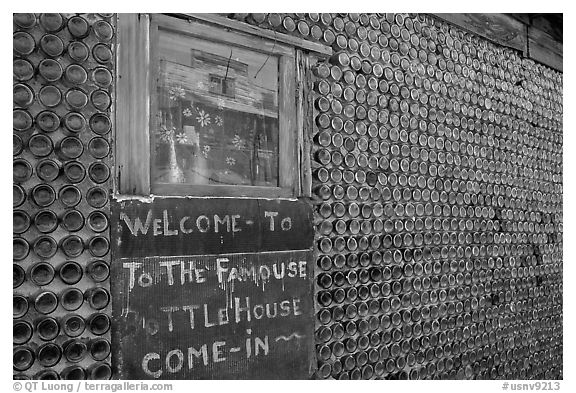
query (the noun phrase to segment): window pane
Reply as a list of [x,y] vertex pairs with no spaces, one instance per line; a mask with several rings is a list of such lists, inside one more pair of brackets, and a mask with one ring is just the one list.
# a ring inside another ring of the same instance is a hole
[[157,129],[151,132],[153,151],[152,175],[153,183],[180,183],[198,185],[217,185],[278,186],[278,58],[234,46],[211,42],[177,33],[159,30],[158,98]]

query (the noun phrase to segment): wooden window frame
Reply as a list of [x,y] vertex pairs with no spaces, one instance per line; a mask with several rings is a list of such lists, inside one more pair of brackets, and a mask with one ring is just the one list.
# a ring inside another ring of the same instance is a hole
[[[277,33],[256,28],[247,24],[210,14],[187,15],[183,18],[158,14],[118,14],[117,94],[115,138],[116,142],[115,190],[117,194],[146,196],[153,195],[164,196],[290,198],[311,195],[311,170],[309,156],[310,152],[311,124],[312,111],[312,101],[307,92],[312,90],[309,68],[317,59],[331,54],[331,48]],[[159,30],[175,32],[205,40],[232,45],[277,57],[279,66],[278,104],[279,118],[279,140],[278,187],[231,185],[200,185],[165,183],[151,184],[152,149],[150,133],[157,125],[156,113],[157,101],[156,93]],[[315,53],[311,55],[303,53],[302,48]]]

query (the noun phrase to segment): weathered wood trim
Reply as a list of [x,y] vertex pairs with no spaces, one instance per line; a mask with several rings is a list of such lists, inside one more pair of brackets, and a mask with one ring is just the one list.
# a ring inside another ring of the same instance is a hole
[[265,38],[311,51],[328,57],[332,55],[332,48],[315,42],[277,32],[256,27],[243,22],[229,19],[218,15],[203,13],[193,13],[191,14],[181,14],[184,16],[211,23],[253,35]]
[[280,80],[279,87],[279,174],[280,187],[292,190],[293,195],[298,195],[298,170],[296,167],[298,163],[297,141],[298,125],[296,117],[296,66],[294,57],[284,56],[280,58],[279,65]]
[[159,57],[158,53],[159,43],[158,25],[153,21],[151,20],[149,29],[150,45],[148,69],[150,73],[150,97],[149,106],[150,110],[149,125],[149,129],[145,130],[149,143],[149,159],[147,167],[149,172],[148,176],[150,180],[150,188],[148,194],[149,196],[153,191],[154,185],[152,180],[153,172],[152,166],[156,161],[156,149],[151,141],[153,133],[159,129],[160,125],[160,120],[158,117],[158,96],[156,93],[158,90],[158,85],[160,74]]
[[529,26],[547,34],[556,42],[563,43],[563,13],[562,16],[562,24],[556,23],[559,21],[551,15],[547,14],[531,14]]
[[115,191],[123,194],[142,195],[149,195],[150,191],[150,143],[149,139],[150,115],[150,75],[149,68],[150,60],[149,56],[150,50],[149,32],[150,18],[145,14],[118,14],[118,36],[117,59],[118,68],[116,118],[116,146],[115,150],[116,164]]
[[531,24],[530,23],[530,19],[529,14],[521,13],[509,13],[511,14],[507,14],[516,19],[527,25]]
[[315,63],[316,58],[311,55],[307,55],[298,49],[296,58],[297,62],[298,96],[298,144],[300,173],[300,191],[299,195],[306,197],[311,197],[312,193],[311,152],[313,106],[313,96],[312,98],[313,87],[311,77],[311,63]]
[[552,36],[538,29],[528,25],[528,51],[529,57],[548,66],[563,72],[563,44],[554,39]]
[[188,21],[160,14],[154,14],[150,16],[154,23],[158,24],[161,29],[167,30],[225,44],[233,43],[235,45],[259,52],[285,56],[294,56],[294,51],[292,47],[283,44],[277,40],[275,40],[273,35],[270,37],[261,37],[244,33],[240,30],[232,30],[226,26],[216,26],[204,23],[200,21]]
[[490,13],[434,13],[432,15],[455,25],[465,30],[488,39],[500,45],[512,48],[526,53],[527,49],[527,39],[524,24],[513,17],[504,14]]
[[297,81],[296,110],[297,132],[297,164],[299,169],[296,173],[298,178],[297,183],[297,195],[301,196],[303,192],[302,182],[303,178],[303,164],[304,154],[303,149],[304,117],[303,119],[304,113],[304,81],[303,77],[305,74],[305,60],[301,50],[296,50],[296,73]]
[[531,25],[531,20],[523,14],[473,14],[437,13],[431,15],[448,22],[474,34],[481,36],[497,44],[519,50],[525,56],[559,71],[563,72],[563,44],[546,32],[536,26]]
[[294,198],[292,189],[277,187],[251,186],[242,186],[236,185],[232,186],[224,185],[193,185],[166,183],[155,183],[153,186],[153,194],[164,197],[177,196],[208,197],[237,197],[260,198]]

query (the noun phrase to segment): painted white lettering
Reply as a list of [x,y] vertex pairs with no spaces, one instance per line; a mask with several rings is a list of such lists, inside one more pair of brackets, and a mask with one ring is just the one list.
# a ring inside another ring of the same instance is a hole
[[[181,350],[177,349],[174,349],[167,353],[165,364],[166,362],[166,370],[171,373],[175,373],[179,372],[182,368],[183,364],[184,356]],[[172,363],[172,359],[175,355],[176,357],[176,363],[173,367]]]
[[162,267],[165,267],[166,269],[168,284],[170,286],[174,285],[174,279],[173,270],[174,266],[176,266],[181,262],[175,261],[163,261],[158,264]]
[[135,274],[136,270],[142,267],[142,263],[136,262],[127,262],[123,263],[123,268],[125,268],[129,269],[129,291],[133,289],[134,288],[135,280]]
[[266,265],[261,265],[259,269],[259,273],[260,277],[263,281],[267,281],[269,279],[270,275],[270,270],[268,266]]
[[278,212],[272,211],[265,211],[265,217],[270,218],[270,222],[269,227],[270,231],[274,231],[275,230],[275,226],[274,217],[278,216]]
[[217,258],[216,261],[216,265],[217,275],[219,283],[221,283],[224,281],[223,277],[223,273],[228,271],[227,264],[229,262],[229,258]]
[[270,304],[266,304],[266,314],[267,318],[271,319],[276,317],[278,312],[278,307],[276,302],[272,304],[273,308],[273,313],[272,313]]
[[159,324],[156,319],[150,318],[151,319],[146,319],[144,322],[145,329],[148,334],[152,336],[153,336],[159,332],[160,328]]
[[228,310],[227,308],[219,308],[218,311],[218,324],[221,325],[227,324],[229,323]]
[[285,217],[285,218],[281,220],[281,228],[283,231],[287,231],[291,229],[292,225],[292,222],[290,217]]
[[230,232],[230,217],[226,214],[222,219],[217,215],[215,213],[214,218],[214,232],[217,233],[219,232],[219,225],[226,224],[226,232]]
[[297,269],[298,271],[297,264],[297,263],[293,261],[291,261],[288,265],[288,276],[292,278],[297,276],[296,275],[298,274]]
[[[206,233],[210,228],[210,221],[208,217],[204,215],[200,215],[196,220],[196,225],[199,231],[203,233]],[[204,225],[202,225],[202,223],[204,220]]]
[[178,230],[173,230],[169,229],[169,221],[168,214],[167,210],[163,210],[163,216],[164,230],[164,234],[165,236],[169,236],[178,235]]
[[202,283],[206,282],[206,278],[205,273],[206,273],[206,269],[202,268],[199,268],[195,269],[196,278],[196,282],[198,283]]
[[185,234],[188,234],[193,232],[194,231],[190,228],[186,228],[184,224],[185,224],[186,221],[190,219],[190,217],[188,216],[184,216],[180,221],[180,231]]
[[202,355],[202,361],[205,367],[206,366],[208,365],[208,359],[207,346],[208,345],[204,344],[197,350],[193,347],[189,347],[188,350],[188,369],[192,369],[194,365],[194,357],[198,358]]
[[172,313],[180,310],[181,309],[177,306],[170,306],[166,307],[160,307],[161,311],[167,313],[168,323],[168,331],[171,332],[173,331],[173,324]]
[[256,277],[256,266],[252,265],[248,268],[241,266],[240,269],[241,274],[240,274],[242,281],[249,281],[250,278],[255,279]]
[[[251,346],[251,338],[250,336],[245,340],[246,346],[246,352],[247,358],[250,358],[251,356],[252,351]],[[251,333],[251,329],[247,329],[246,332],[249,336]]]
[[[194,265],[195,265],[194,261],[190,261],[186,262],[181,260],[180,265],[180,279],[181,285],[184,285],[187,281],[189,282],[193,282]],[[188,267],[185,266],[187,265]]]
[[220,348],[226,344],[226,342],[222,341],[217,341],[215,342],[214,342],[212,347],[213,361],[215,363],[224,361],[227,358],[220,356],[224,353],[223,352]]
[[254,306],[253,311],[254,316],[257,320],[261,319],[264,315],[264,307],[262,304],[258,304]]
[[155,371],[150,370],[149,365],[150,361],[153,360],[159,360],[161,356],[157,353],[152,352],[154,353],[149,353],[144,356],[142,360],[142,365],[141,363],[142,368],[145,373],[146,374],[152,377],[157,379],[158,378],[162,375],[162,371],[163,370],[159,369]]
[[298,298],[294,298],[292,299],[293,307],[293,313],[296,317],[297,316],[302,314],[300,307],[300,299]]
[[287,316],[289,315],[291,311],[290,306],[290,302],[289,300],[285,300],[280,303],[281,312],[280,310],[280,315],[283,316]]
[[195,325],[195,318],[194,311],[200,308],[198,305],[186,305],[182,307],[183,312],[184,311],[188,311],[189,312],[190,328],[193,329],[194,329]]
[[242,230],[236,225],[238,224],[237,219],[240,219],[241,216],[239,215],[233,215],[231,216],[232,220],[232,232],[234,233],[239,232]]
[[121,218],[123,219],[127,226],[133,236],[138,236],[138,232],[140,232],[144,235],[146,235],[150,226],[152,219],[152,210],[148,210],[147,216],[145,224],[143,226],[139,217],[134,218],[134,223],[131,222],[129,217],[123,212],[120,213]]
[[307,262],[305,261],[299,261],[299,275],[301,278],[305,278],[307,274]]
[[258,337],[255,337],[254,344],[255,342],[255,355],[257,356],[259,353],[260,349],[264,349],[264,355],[267,355],[269,352],[269,347],[268,336],[266,335],[263,340]]
[[152,277],[149,273],[145,272],[144,272],[139,276],[138,280],[138,284],[142,287],[148,287],[152,285],[153,285],[153,281]]
[[206,304],[205,303],[203,307],[204,311],[204,325],[206,328],[210,327],[215,326],[215,323],[213,323],[209,322],[208,313],[208,305]]
[[[273,265],[273,272],[276,279],[280,279],[284,278],[285,272],[285,267],[284,263],[277,263]],[[278,271],[279,266],[277,265],[280,265],[281,269],[280,274]]]
[[235,317],[236,323],[240,322],[241,320],[241,312],[246,312],[248,323],[251,319],[250,310],[250,299],[249,297],[245,297],[246,305],[245,307],[241,307],[240,302],[240,298],[236,297],[235,298]]
[[238,273],[238,269],[236,267],[232,267],[229,272],[227,281],[230,282],[234,281],[239,279]]
[[155,236],[162,235],[162,232],[160,227],[162,219],[154,219],[153,222],[153,235]]

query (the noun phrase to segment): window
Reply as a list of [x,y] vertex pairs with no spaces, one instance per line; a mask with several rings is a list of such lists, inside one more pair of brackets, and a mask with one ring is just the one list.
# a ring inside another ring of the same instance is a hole
[[204,185],[229,185],[279,187],[279,110],[278,106],[279,86],[278,57],[232,45],[218,43],[159,28],[158,35],[158,67],[156,93],[157,127],[152,134],[152,185],[175,184]]
[[[116,153],[117,163],[116,188],[121,194],[156,195],[282,197],[298,196],[309,187],[309,166],[304,162],[304,133],[311,131],[302,117],[312,113],[311,100],[303,95],[311,83],[305,77],[310,58],[294,45],[298,39],[255,28],[246,24],[207,14],[198,15],[187,20],[161,15],[120,14],[118,24],[119,40],[117,102]],[[330,55],[330,49],[314,43],[305,43],[325,55]]]

